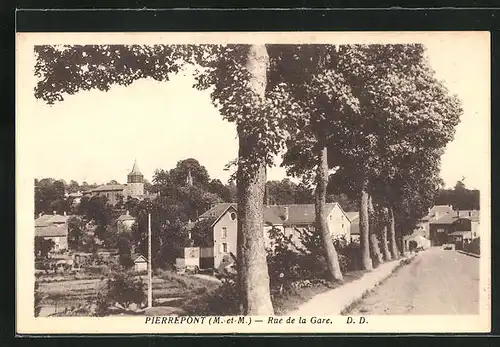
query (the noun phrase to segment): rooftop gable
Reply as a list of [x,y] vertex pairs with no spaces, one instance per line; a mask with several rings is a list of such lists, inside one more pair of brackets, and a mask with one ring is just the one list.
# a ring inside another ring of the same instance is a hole
[[446,214],[438,219],[430,222],[430,224],[453,224],[453,222],[457,219],[456,216],[455,216],[451,214]]
[[356,222],[355,221],[359,220],[359,212],[345,212],[345,215],[346,213],[348,219],[352,222]]
[[[315,219],[315,204],[291,204],[289,205],[272,205],[264,206],[264,222],[269,224],[278,225],[308,225],[314,223]],[[199,217],[200,219],[209,218],[214,218],[213,226],[229,209],[237,210],[237,203],[221,203],[216,205],[204,213]],[[349,218],[338,203],[329,203],[325,205],[327,210],[326,213],[329,214],[337,205],[349,220]],[[285,218],[286,210],[284,209],[288,209],[288,218]]]
[[147,262],[147,260],[143,255],[139,254],[135,254],[131,255],[131,258],[134,263]]
[[47,225],[49,226],[36,227],[35,230],[35,236],[38,237],[63,237],[68,235],[68,229],[66,225],[59,226],[55,225]]
[[[289,225],[309,225],[315,222],[315,204],[291,204],[289,205],[269,205],[264,207],[264,221],[269,224],[278,225],[284,224]],[[336,203],[328,203],[325,205],[326,209],[326,214],[330,214],[337,205],[345,215],[345,213],[339,204],[335,202]],[[288,217],[286,220],[283,215],[286,209],[288,209]]]
[[119,184],[117,185],[102,185],[92,190],[92,192],[117,191],[121,191],[125,189],[126,185]]
[[214,206],[199,216],[200,219],[207,218],[212,218],[219,219],[229,208],[233,206],[236,209],[237,204],[233,203],[219,203]]
[[54,224],[62,224],[66,223],[71,216],[69,215],[65,215],[67,216],[61,215],[56,214],[54,215],[43,215],[35,219],[35,226],[38,227],[48,226]]

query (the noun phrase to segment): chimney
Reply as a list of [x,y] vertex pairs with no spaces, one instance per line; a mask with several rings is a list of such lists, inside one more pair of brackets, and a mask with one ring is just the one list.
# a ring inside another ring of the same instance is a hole
[[460,217],[460,212],[461,211],[457,210],[457,217]]
[[37,215],[40,217],[44,214],[41,212]]
[[67,212],[65,210],[63,214],[65,215],[63,216],[67,216]]
[[128,217],[129,214],[129,210],[126,210],[126,214]]
[[54,209],[53,214],[54,215],[56,215],[56,211]]
[[283,221],[287,221],[289,218],[289,208],[288,206],[285,206],[281,207],[281,217]]

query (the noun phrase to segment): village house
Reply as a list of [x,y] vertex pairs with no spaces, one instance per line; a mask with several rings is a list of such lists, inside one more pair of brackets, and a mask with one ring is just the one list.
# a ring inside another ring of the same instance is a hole
[[129,211],[126,211],[125,214],[119,216],[116,221],[117,225],[117,231],[120,233],[126,232],[130,232],[135,221],[134,217],[130,215]]
[[428,214],[422,218],[420,222],[417,226],[417,230],[423,230],[423,234],[426,238],[430,239],[430,222],[434,222],[443,217],[447,215],[453,215],[454,211],[451,205],[434,205],[431,209],[430,207]]
[[[301,246],[300,236],[304,230],[314,230],[315,218],[315,204],[299,204],[297,205],[283,205],[265,206],[264,211],[264,219],[265,225],[264,230],[265,239],[268,244],[269,240],[269,230],[274,227],[280,230],[287,237],[291,236],[292,242],[299,247]],[[326,206],[326,221],[332,238],[343,237],[350,242],[350,220],[342,208],[339,203],[328,203]]]
[[350,241],[353,242],[359,242],[360,238],[359,219],[359,212],[346,212],[347,217],[350,221]]
[[138,254],[133,254],[131,257],[131,258],[133,262],[133,271],[136,272],[143,272],[148,270],[148,262],[146,258],[142,255]]
[[[300,247],[300,234],[302,230],[307,229],[313,230],[315,219],[315,209],[313,204],[304,204],[302,205],[273,205],[264,207],[264,224],[263,233],[266,246],[270,245],[269,231],[274,227],[281,231],[284,235],[289,236],[296,245]],[[212,219],[211,227],[213,231],[213,249],[214,267],[219,268],[220,264],[229,258],[231,253],[236,256],[237,248],[237,205],[234,203],[220,203],[215,206],[200,216],[198,220],[207,219]],[[346,214],[338,203],[326,204],[327,225],[328,224],[332,237],[338,237],[342,236],[350,241],[350,221]]]
[[69,216],[65,213],[62,215],[57,214],[55,212],[51,215],[39,215],[39,217],[35,219],[35,238],[42,238],[46,240],[52,240],[54,244],[52,251],[56,252],[68,249],[68,221],[71,216]]
[[[451,215],[454,213],[453,209],[451,205],[435,205],[429,209],[427,214],[418,222],[415,228],[411,234],[403,237],[403,247],[405,251],[410,251],[410,246],[413,242],[416,248],[426,248],[434,245],[431,239],[430,232],[431,224],[440,219],[444,217],[443,221],[447,220],[445,216]],[[435,236],[439,238],[441,236]]]
[[82,192],[80,191],[72,193],[67,193],[65,194],[66,198],[70,199],[72,203],[73,206],[75,206],[79,205],[83,196]]
[[470,242],[474,239],[479,237],[479,211],[475,210],[458,210],[447,214],[436,220],[430,222],[430,241],[432,246],[440,246],[449,243],[454,243],[457,248],[462,248],[465,244]]

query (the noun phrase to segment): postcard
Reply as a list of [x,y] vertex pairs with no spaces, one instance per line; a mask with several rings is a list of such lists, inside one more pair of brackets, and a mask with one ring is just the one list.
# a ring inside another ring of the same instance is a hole
[[490,32],[345,32],[17,33],[16,44],[16,328],[18,334],[46,334],[353,333],[461,333],[490,331],[491,254],[490,175]]

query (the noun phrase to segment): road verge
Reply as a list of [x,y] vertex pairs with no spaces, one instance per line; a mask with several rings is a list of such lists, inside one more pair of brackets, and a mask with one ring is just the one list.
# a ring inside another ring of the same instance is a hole
[[372,271],[366,273],[359,279],[341,286],[332,290],[317,295],[309,301],[301,305],[298,309],[287,314],[291,316],[330,316],[341,315],[381,283],[391,276],[397,269],[409,263],[418,254],[410,254],[400,259],[384,263],[379,266]]
[[457,250],[458,253],[473,257],[478,258],[480,258],[480,255],[472,253],[466,252],[461,250]]

